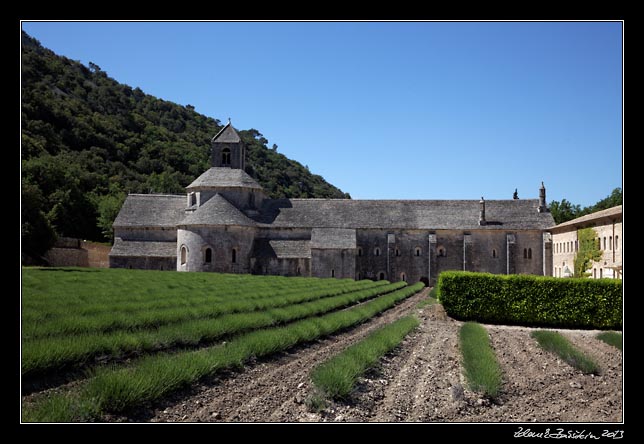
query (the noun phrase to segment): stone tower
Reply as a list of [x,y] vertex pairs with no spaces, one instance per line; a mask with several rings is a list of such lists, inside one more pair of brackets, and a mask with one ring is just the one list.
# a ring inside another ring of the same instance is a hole
[[549,212],[546,201],[546,189],[544,184],[542,181],[539,191],[539,201],[538,212],[540,213],[545,212]]
[[245,147],[241,139],[238,134],[232,126],[229,118],[228,123],[214,136],[211,142],[212,146],[211,157],[211,165],[214,167],[226,167],[245,170]]

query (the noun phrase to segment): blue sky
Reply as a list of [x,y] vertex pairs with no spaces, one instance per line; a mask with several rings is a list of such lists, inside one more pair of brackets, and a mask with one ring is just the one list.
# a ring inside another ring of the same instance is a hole
[[86,64],[94,62],[116,80],[166,100],[195,106],[197,111],[225,122],[229,116],[237,129],[257,128],[282,153],[308,166],[315,173],[360,199],[506,199],[518,188],[520,198],[537,198],[541,180],[547,185],[548,201],[566,199],[586,207],[622,185],[622,22],[270,22],[145,22],[108,23],[100,22],[24,22],[23,29],[53,51]]

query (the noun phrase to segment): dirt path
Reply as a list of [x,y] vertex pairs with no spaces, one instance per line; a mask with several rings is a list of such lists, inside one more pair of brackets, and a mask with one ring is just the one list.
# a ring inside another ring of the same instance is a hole
[[153,422],[170,421],[203,422],[226,421],[253,422],[320,421],[320,415],[309,412],[305,402],[310,393],[309,373],[314,366],[368,335],[373,330],[407,314],[414,312],[419,301],[426,297],[428,290],[426,289],[382,314],[350,331],[278,355],[249,366],[243,371],[224,378],[218,378],[204,382],[195,388],[176,394],[169,401],[153,406],[152,410],[138,412],[134,419]]
[[[416,304],[427,295],[427,289],[383,314],[354,329],[248,365],[245,370],[210,379],[132,414],[129,418],[109,418],[115,420],[155,422],[295,422],[299,421],[398,422],[616,422],[622,421],[622,355],[620,351],[596,339],[596,331],[560,330],[570,340],[598,361],[602,370],[600,375],[585,375],[540,348],[530,336],[531,328],[486,325],[503,372],[503,385],[500,396],[492,402],[467,389],[461,370],[458,346],[458,333],[461,323],[446,316],[440,304],[418,309]],[[321,411],[312,411],[307,402],[315,393],[309,378],[311,368],[363,338],[377,328],[409,313],[416,313],[422,324],[392,353],[384,357],[381,363],[359,380],[356,391],[341,402],[330,402]]]

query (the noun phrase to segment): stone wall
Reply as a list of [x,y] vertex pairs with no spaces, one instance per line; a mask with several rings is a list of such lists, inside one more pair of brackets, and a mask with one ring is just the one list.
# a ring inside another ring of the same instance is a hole
[[111,246],[72,238],[60,238],[52,249],[47,252],[44,257],[47,259],[49,266],[56,267],[84,267],[105,268],[109,267],[109,254]]
[[[223,273],[251,273],[250,260],[255,233],[255,229],[247,227],[191,227],[187,229],[178,229],[177,234],[177,249],[176,270],[181,271],[207,271]],[[211,262],[206,262],[206,252],[207,248],[211,249]],[[182,262],[182,248],[186,248],[185,263]]]
[[356,259],[355,250],[351,249],[311,249],[311,276],[325,278],[346,278],[355,279],[355,273]]

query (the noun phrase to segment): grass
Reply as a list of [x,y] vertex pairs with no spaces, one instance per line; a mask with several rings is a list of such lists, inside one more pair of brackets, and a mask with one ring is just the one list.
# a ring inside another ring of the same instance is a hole
[[59,393],[44,397],[23,408],[23,421],[75,421],[99,418],[101,414],[108,412],[123,412],[144,402],[158,399],[205,376],[215,374],[223,370],[241,366],[251,358],[265,356],[348,328],[365,321],[423,289],[423,284],[419,283],[378,297],[352,308],[296,321],[282,326],[256,330],[237,336],[224,343],[211,347],[171,354],[162,353],[146,356],[133,362],[128,366],[112,366],[95,370],[92,377],[77,385],[72,393]]
[[378,362],[383,355],[399,345],[406,335],[419,325],[419,320],[412,316],[408,316],[398,320],[375,331],[361,341],[349,347],[342,352],[314,369],[311,374],[311,378],[317,389],[327,397],[334,398],[344,398],[352,391],[357,378]]
[[[225,315],[212,319],[198,319],[141,331],[118,331],[106,333],[87,333],[68,336],[45,337],[23,342],[22,367],[23,376],[48,372],[64,367],[70,369],[76,366],[81,366],[98,356],[105,355],[117,358],[127,353],[157,351],[179,346],[193,346],[214,341],[225,336],[246,331],[270,326],[328,312],[333,310],[351,305],[404,287],[404,282],[395,284],[381,285],[335,296],[320,297],[308,302],[301,302],[312,298],[308,297],[293,298],[296,302],[289,305],[265,310]],[[313,294],[319,297],[319,292]]]
[[537,330],[532,332],[532,337],[536,339],[541,347],[545,350],[554,353],[567,363],[577,369],[587,374],[599,374],[599,365],[592,359],[576,347],[567,339],[564,336],[557,332],[545,330]]
[[623,337],[621,333],[613,332],[603,332],[596,335],[596,337],[604,342],[617,348],[621,351],[623,346]]
[[494,351],[490,344],[487,330],[480,324],[473,322],[468,322],[463,324],[460,330],[459,340],[462,357],[462,363],[467,381],[470,389],[474,391],[481,392],[487,396],[494,398],[498,395],[502,382],[502,373]]

